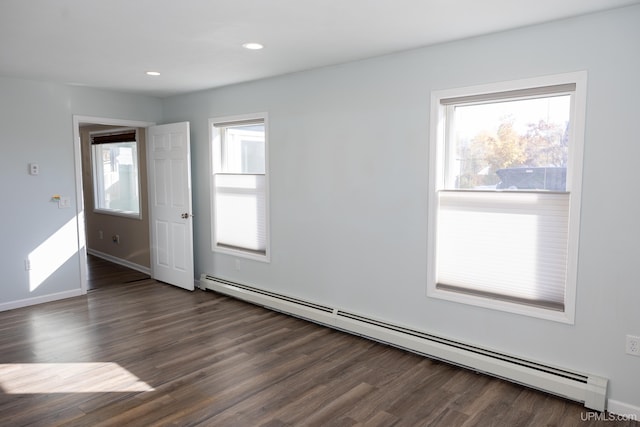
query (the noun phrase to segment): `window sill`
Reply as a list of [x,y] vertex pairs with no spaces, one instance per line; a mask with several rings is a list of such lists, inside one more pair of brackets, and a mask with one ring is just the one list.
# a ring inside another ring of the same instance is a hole
[[249,259],[262,262],[269,263],[270,259],[268,252],[264,254],[257,252],[246,251],[241,249],[235,249],[231,247],[227,247],[215,245],[213,249],[213,252],[230,255],[241,258]]
[[107,215],[121,217],[125,218],[138,220],[142,220],[142,216],[141,214],[122,211],[109,210],[101,209],[95,209],[92,211],[96,214]]
[[564,311],[554,310],[521,303],[510,302],[491,298],[466,294],[448,290],[436,289],[435,286],[430,286],[427,291],[427,297],[459,303],[494,310],[563,323],[568,324],[575,324],[573,310],[569,307],[565,307]]

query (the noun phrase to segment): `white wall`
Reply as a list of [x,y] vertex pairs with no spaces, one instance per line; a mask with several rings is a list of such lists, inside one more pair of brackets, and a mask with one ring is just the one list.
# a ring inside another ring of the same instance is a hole
[[[84,88],[6,78],[0,78],[0,194],[5,205],[1,208],[0,232],[2,239],[0,262],[0,310],[7,309],[80,293],[80,272],[76,218],[77,204],[73,133],[73,115],[78,115],[137,120],[160,121],[162,112],[162,105],[159,99]],[[50,198],[55,194],[71,197],[71,208],[61,210]],[[40,164],[40,175],[31,177],[28,173],[28,164],[33,162]],[[25,271],[24,260],[32,258],[31,272]]]
[[[640,6],[628,8],[336,66],[266,80],[166,99],[163,103],[165,122],[190,120],[192,132],[196,273],[205,272],[260,287],[553,364],[609,377],[611,399],[640,409],[640,358],[624,355],[625,334],[640,335],[640,288],[637,276],[640,205],[637,188],[640,145],[637,131],[640,114]],[[588,71],[588,95],[582,215],[576,323],[568,325],[426,298],[427,179],[430,91],[434,90],[576,71]],[[270,264],[241,260],[238,272],[233,257],[212,253],[210,246],[210,220],[208,118],[264,111],[269,112],[272,260]]]

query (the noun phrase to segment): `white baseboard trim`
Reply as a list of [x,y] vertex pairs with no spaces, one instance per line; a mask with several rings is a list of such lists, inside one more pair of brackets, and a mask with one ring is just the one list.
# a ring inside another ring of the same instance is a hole
[[585,407],[594,410],[594,414],[605,410],[608,379],[592,374],[568,370],[563,368],[544,364],[534,360],[527,360],[489,349],[485,349],[449,338],[391,323],[381,319],[371,318],[330,306],[315,303],[230,281],[203,273],[200,278],[200,286],[213,291],[253,303],[280,312],[309,320],[376,341],[418,353],[429,358],[443,361],[479,372],[494,376],[583,403]]
[[113,256],[99,251],[87,248],[87,253],[91,255],[95,256],[119,265],[135,270],[148,275],[151,275],[151,268],[147,267],[119,258]]
[[28,298],[9,302],[0,304],[0,311],[5,311],[24,307],[34,305],[45,303],[68,298],[80,296],[82,295],[81,289],[76,290],[68,291],[45,295],[37,297]]
[[627,417],[634,420],[640,420],[640,407],[614,400],[608,399],[607,405],[607,409],[609,413],[615,414],[619,416]]

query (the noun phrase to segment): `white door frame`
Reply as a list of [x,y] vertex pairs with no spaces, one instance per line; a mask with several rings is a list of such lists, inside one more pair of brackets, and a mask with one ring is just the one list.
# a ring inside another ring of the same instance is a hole
[[77,115],[73,115],[74,156],[74,164],[76,188],[76,218],[78,241],[78,249],[80,274],[81,294],[87,294],[87,283],[88,279],[87,264],[86,229],[84,210],[84,197],[82,177],[82,156],[80,134],[80,124],[84,123],[127,127],[146,128],[157,124],[155,122],[139,121],[87,116]]

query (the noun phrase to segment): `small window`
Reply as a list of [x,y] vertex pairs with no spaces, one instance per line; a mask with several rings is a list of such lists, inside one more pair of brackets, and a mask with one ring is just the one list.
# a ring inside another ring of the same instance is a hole
[[573,319],[579,221],[585,77],[582,73],[455,90],[434,92],[432,98],[432,116],[430,221],[429,296],[571,323]]
[[95,212],[140,218],[140,199],[139,176],[138,149],[135,129],[108,133],[91,133],[94,199]]
[[255,115],[211,120],[213,175],[212,193],[213,207],[213,250],[264,261],[269,259],[268,247],[267,170],[267,136],[265,115]]

